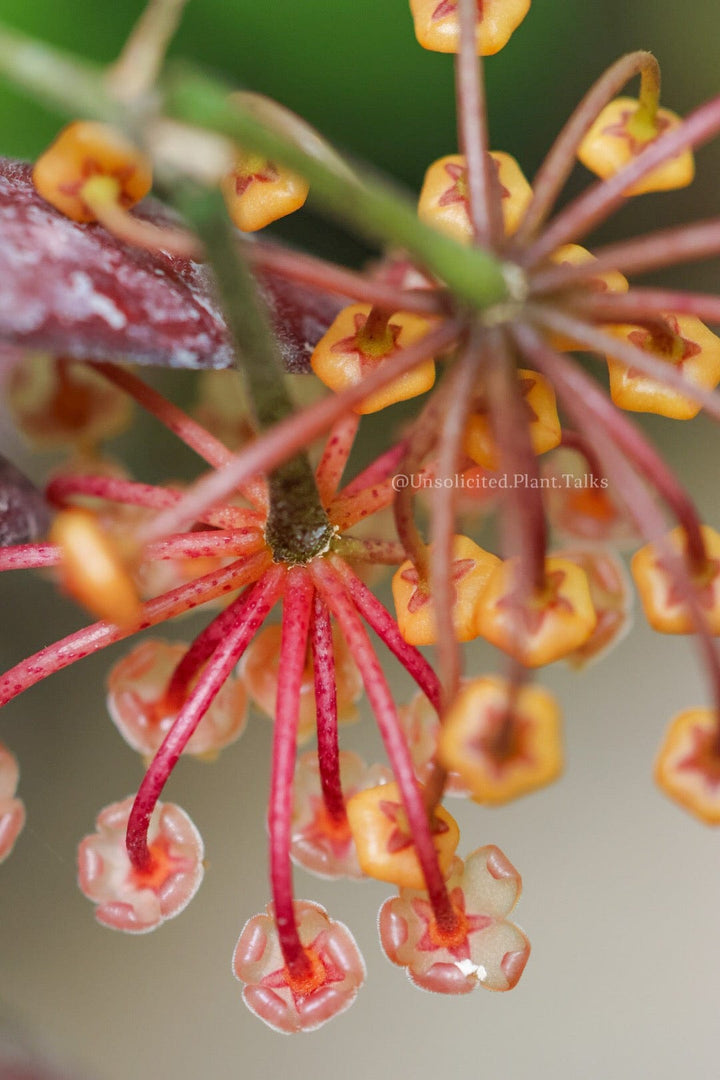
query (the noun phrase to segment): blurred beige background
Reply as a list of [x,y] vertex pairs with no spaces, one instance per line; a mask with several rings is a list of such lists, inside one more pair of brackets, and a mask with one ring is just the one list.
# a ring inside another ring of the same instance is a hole
[[[267,903],[265,812],[271,725],[255,715],[244,738],[211,766],[182,761],[166,795],[189,811],[205,838],[208,866],[205,882],[190,908],[155,934],[131,938],[100,928],[75,885],[74,852],[102,805],[133,792],[142,776],[139,761],[122,741],[105,713],[103,683],[113,651],[85,661],[13,702],[0,716],[0,736],[20,758],[28,823],[13,855],[0,869],[0,1016],[36,1049],[96,1080],[230,1080],[284,1075],[319,1080],[483,1075],[503,1080],[674,1079],[680,1073],[715,1080],[717,1069],[717,1002],[720,996],[720,839],[656,792],[651,779],[652,758],[669,717],[683,707],[708,701],[697,662],[687,641],[652,635],[641,620],[617,652],[580,677],[555,664],[545,680],[560,695],[566,716],[567,772],[558,785],[494,812],[454,801],[466,850],[496,842],[522,872],[526,889],[516,916],[533,942],[533,954],[519,987],[510,994],[445,999],[416,991],[381,955],[375,928],[376,911],[390,890],[379,883],[337,884],[296,872],[297,896],[316,899],[353,928],[368,965],[368,981],[352,1010],[319,1032],[289,1040],[268,1030],[246,1011],[229,967],[232,950],[244,921]],[[453,147],[448,64],[432,56],[415,84],[390,72],[380,91],[363,67],[344,76],[333,67],[337,56],[367,55],[368,26],[397,12],[381,0],[359,6],[343,0],[305,41],[305,14],[320,21],[330,10],[325,0],[298,7],[199,0],[190,9],[178,49],[227,71],[249,65],[248,83],[270,90],[284,80],[284,97],[345,145],[372,156],[416,187],[424,163]],[[719,17],[715,0],[698,0],[681,8],[668,0],[590,4],[585,0],[535,0],[528,32],[490,74],[494,140],[533,170],[554,126],[602,66],[626,47],[653,46],[664,61],[668,103],[684,109],[718,89],[716,58]],[[0,581],[0,662],[3,668],[81,624],[83,617],[37,576],[14,574]],[[111,55],[140,3],[101,4],[0,1],[0,17],[100,57]],[[718,525],[718,432],[702,419],[684,427],[657,420],[648,424],[697,497],[706,519]],[[689,191],[633,204],[619,219],[621,234],[717,211],[718,149],[701,155],[704,177]],[[44,114],[17,115],[17,98],[7,95],[0,104],[8,151],[31,154],[52,126]],[[180,465],[168,441],[146,450],[152,425],[145,422],[140,439],[124,444],[145,479],[176,474]],[[361,724],[344,732],[344,744],[372,758],[380,752],[367,706]],[[715,267],[685,270],[670,281],[718,288]],[[479,673],[494,661],[489,648],[471,648],[468,669]],[[6,450],[23,453],[7,429],[0,437]],[[203,625],[197,619],[177,626],[180,637]],[[442,92],[444,104],[436,114],[422,114]],[[392,121],[391,99],[411,120]],[[271,61],[267,45],[287,31]],[[407,681],[397,680],[401,700],[410,694]],[[395,52],[384,38],[385,67]]]

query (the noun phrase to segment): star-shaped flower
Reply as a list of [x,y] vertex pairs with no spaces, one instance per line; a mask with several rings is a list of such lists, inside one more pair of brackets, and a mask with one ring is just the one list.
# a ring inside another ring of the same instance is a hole
[[516,905],[521,889],[521,877],[501,851],[492,844],[474,851],[465,861],[455,859],[447,884],[455,916],[454,926],[445,929],[436,923],[430,904],[420,891],[402,888],[398,897],[387,900],[380,910],[378,922],[382,946],[390,962],[405,968],[411,981],[422,989],[449,994],[466,994],[481,985],[487,989],[501,991],[510,989],[518,982],[529,956],[530,946],[523,932],[506,917]]
[[365,964],[352,935],[345,925],[330,918],[322,906],[306,901],[294,901],[295,917],[307,964],[299,973],[290,971],[284,961],[280,947],[272,903],[268,905],[264,914],[256,915],[247,922],[240,935],[233,956],[233,971],[237,979],[244,983],[243,999],[252,1012],[276,1030],[287,1033],[314,1030],[352,1005],[365,978]]

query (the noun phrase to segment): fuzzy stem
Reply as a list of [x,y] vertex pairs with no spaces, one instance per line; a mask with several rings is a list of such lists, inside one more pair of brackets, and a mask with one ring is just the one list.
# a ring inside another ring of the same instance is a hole
[[158,624],[255,581],[267,568],[271,560],[264,550],[253,556],[239,560],[228,567],[207,574],[143,604],[141,616],[136,625],[122,627],[103,621],[97,622],[59,640],[20,662],[0,677],[0,706],[50,675],[98,651],[139,631]]
[[346,464],[353,447],[360,421],[360,415],[350,412],[348,415],[340,418],[333,426],[329,434],[319,463],[315,473],[315,479],[321,501],[325,507],[335,496],[339,487]]
[[351,561],[361,561],[379,565],[398,565],[405,561],[406,555],[404,548],[401,543],[380,539],[365,539],[341,536],[332,541],[331,550],[341,558]]
[[[185,493],[178,490],[102,476],[72,474],[56,477],[48,484],[45,494],[49,502],[59,506],[66,505],[68,496],[75,494],[158,510],[168,510],[180,504]],[[266,515],[254,510],[245,510],[233,507],[219,507],[213,510],[208,509],[196,519],[213,526],[228,529],[241,529],[245,527],[262,526]]]
[[457,916],[447,891],[442,873],[440,869],[421,790],[415,777],[411,757],[402,731],[389,687],[350,597],[343,586],[342,581],[326,560],[316,560],[311,569],[318,588],[341,627],[349,647],[360,669],[366,691],[377,720],[379,730],[400,792],[415,850],[424,877],[429,898],[439,927],[449,930],[457,926]]
[[581,100],[556,138],[533,181],[533,197],[513,240],[518,247],[527,244],[546,219],[575,164],[575,158],[578,147],[602,110],[637,73],[642,72],[642,85],[656,84],[659,91],[659,65],[650,52],[638,51],[622,57],[607,69]]
[[397,496],[391,480],[387,480],[383,482],[347,497],[339,497],[330,504],[328,512],[333,523],[340,532],[344,532],[366,518],[391,505]]
[[382,454],[343,488],[339,493],[339,497],[344,498],[380,483],[392,477],[407,451],[407,440],[402,440]]
[[528,308],[527,315],[546,328],[569,337],[581,347],[593,353],[610,356],[629,367],[633,368],[675,390],[699,405],[716,420],[720,420],[720,395],[706,390],[687,378],[670,363],[657,357],[630,343],[603,331],[581,319],[555,309],[538,305]]
[[300,690],[306,658],[307,644],[314,590],[310,576],[304,567],[294,567],[288,572],[283,607],[280,665],[282,676],[278,685],[274,731],[268,819],[270,838],[270,876],[276,923],[280,946],[290,978],[301,978],[309,973],[309,962],[299,938],[294,912],[290,850],[293,786],[300,704]]
[[603,272],[616,270],[625,273],[640,273],[715,256],[720,253],[720,218],[711,218],[693,224],[654,231],[648,234],[597,248],[593,252],[596,260],[574,265],[551,265],[537,271],[529,281],[529,294],[534,295],[574,287]]
[[325,809],[332,820],[339,823],[345,822],[347,818],[340,774],[337,703],[336,672],[330,615],[326,605],[316,593],[314,598],[311,631],[311,636],[315,689],[315,702],[317,722],[317,753],[320,779]]
[[569,242],[578,242],[586,234],[626,201],[626,191],[656,168],[685,150],[702,145],[720,131],[720,96],[716,96],[690,114],[680,126],[669,130],[652,142],[613,177],[595,184],[583,194],[574,200],[557,215],[540,237],[519,259],[522,267],[533,267],[548,257],[560,246]]
[[132,807],[127,825],[126,844],[128,855],[135,869],[143,871],[152,867],[152,856],[147,843],[147,835],[150,819],[162,791],[186,745],[247,646],[279,596],[285,574],[284,567],[273,567],[263,576],[248,593],[243,594],[231,605],[235,620],[209,661],[154,757],[143,779]]
[[270,270],[288,279],[328,292],[352,299],[357,302],[368,303],[392,313],[402,311],[422,315],[439,315],[448,309],[448,298],[440,289],[400,289],[304,253],[296,252],[277,245],[264,242],[254,242],[244,244],[243,252],[249,263],[255,268]]
[[[255,284],[247,267],[239,255],[232,227],[227,219],[223,200],[220,192],[207,192],[194,185],[183,184],[174,186],[173,195],[178,208],[197,231],[204,243],[216,277],[228,324],[242,359],[242,368],[261,430],[265,430],[292,416],[294,409],[282,377],[283,368],[277,344],[271,332],[266,314],[259,305]],[[277,561],[304,562],[327,549],[332,535],[332,529],[318,495],[313,473],[305,453],[298,453],[287,462],[275,468],[270,475],[270,511],[266,528],[266,537]]]
[[146,543],[179,529],[186,523],[196,520],[248,478],[270,470],[332,426],[334,422],[366,397],[431,356],[436,355],[450,346],[459,333],[459,323],[449,320],[414,345],[402,350],[378,367],[361,382],[336,395],[325,398],[296,415],[280,422],[236,456],[231,464],[200,479],[177,505],[155,519],[142,534]]
[[58,545],[47,543],[30,543],[26,544],[0,547],[0,571],[35,569],[57,566],[62,560],[63,556],[62,548]]
[[146,560],[162,560],[231,557],[237,558],[260,550],[265,545],[261,531],[255,528],[248,528],[225,533],[213,530],[206,530],[170,536],[145,548],[144,555]]
[[176,666],[168,682],[164,697],[169,711],[179,711],[186,699],[190,685],[197,674],[227,634],[233,630],[254,586],[249,586],[245,593],[211,621],[194,640]]
[[481,58],[476,55],[476,30],[478,11],[476,0],[459,0],[458,7],[460,46],[456,59],[455,73],[459,144],[465,157],[468,197],[468,208],[475,241],[479,246],[493,247],[502,236],[502,215],[498,187],[494,184],[495,174],[494,166],[489,154],[485,92]]
[[395,621],[387,610],[367,587],[341,559],[330,557],[331,564],[340,577],[356,609],[414,680],[436,711],[440,712],[442,695],[440,683],[433,669],[418,650],[404,640]]

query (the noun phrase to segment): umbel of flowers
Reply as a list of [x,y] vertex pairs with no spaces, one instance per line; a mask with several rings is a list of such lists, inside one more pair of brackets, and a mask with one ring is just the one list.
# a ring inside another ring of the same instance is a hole
[[[488,146],[480,56],[498,52],[527,15],[529,0],[411,0],[419,44],[455,55],[460,146],[429,166],[416,209],[353,171],[303,121],[255,94],[232,95],[193,72],[155,84],[180,5],[153,1],[109,74],[64,80],[66,61],[47,50],[42,86],[19,50],[0,53],[6,72],[37,91],[51,82],[69,109],[93,90],[105,120],[132,115],[134,126],[78,119],[65,128],[32,168],[6,163],[0,191],[13,278],[0,284],[19,297],[1,331],[13,346],[49,348],[53,359],[22,361],[8,378],[7,399],[27,437],[77,451],[45,488],[55,515],[47,539],[12,534],[0,551],[0,569],[50,568],[60,586],[100,620],[22,661],[0,678],[0,704],[91,653],[211,602],[220,609],[189,644],[147,636],[113,666],[108,681],[110,717],[148,767],[138,792],[103,809],[79,851],[79,882],[103,925],[142,933],[181,913],[203,879],[203,842],[186,812],[160,798],[182,753],[210,760],[242,735],[249,700],[274,720],[269,813],[270,904],[241,930],[232,961],[249,1009],[283,1032],[310,1031],[353,1004],[365,967],[349,929],[312,901],[294,899],[292,861],[323,877],[375,877],[399,889],[381,908],[378,930],[386,956],[422,988],[452,994],[513,988],[529,959],[529,940],[509,918],[520,895],[520,876],[506,855],[490,843],[458,856],[459,827],[442,803],[445,792],[496,806],[547,785],[562,772],[561,712],[551,693],[533,681],[536,669],[561,659],[579,668],[604,653],[627,629],[631,587],[614,547],[642,543],[631,566],[646,617],[659,632],[695,634],[710,678],[710,706],[689,708],[672,722],[655,771],[665,791],[705,822],[720,822],[720,535],[700,521],[681,484],[624,411],[688,419],[702,409],[719,418],[720,340],[701,320],[720,322],[719,297],[630,285],[625,276],[720,251],[718,221],[660,232],[590,252],[578,242],[631,195],[683,186],[693,178],[692,148],[720,131],[720,99],[701,107],[685,121],[660,106],[659,65],[649,53],[630,53],[601,76],[571,115],[530,186],[514,158]],[[237,233],[257,230],[302,206],[310,191],[324,209],[394,251],[366,276]],[[98,443],[129,420],[129,398],[154,415],[211,466],[189,489],[143,483],[100,454]],[[199,366],[231,363],[243,372],[246,407],[235,408],[236,383],[204,397],[202,424],[113,360],[122,350],[146,362],[168,355]],[[123,313],[123,331],[101,346],[85,324],[56,316],[42,282],[54,249],[69,258],[81,249],[92,299]],[[364,416],[424,396],[412,422],[366,469],[348,480],[345,469]],[[354,718],[363,688],[376,718],[388,764],[370,764],[340,748],[338,724]],[[0,859],[7,857],[24,823],[15,758],[0,746]],[[329,395],[296,410],[287,396],[279,364],[302,353]],[[455,517],[468,504],[498,513],[502,547],[492,553],[458,530]],[[413,701],[398,709],[366,628],[371,628],[419,686]],[[461,644],[481,636],[507,655],[504,675],[463,671]],[[33,302],[48,306],[39,337],[23,320],[25,255],[31,245],[40,265]],[[553,217],[551,211],[577,157],[602,179]],[[93,279],[92,244],[99,245],[129,282],[126,293]],[[573,351],[590,351],[608,362],[610,397],[575,363]],[[135,205],[152,189],[154,172],[184,220]],[[139,281],[172,315],[141,330]],[[394,617],[367,584],[382,567],[393,567]],[[428,533],[415,505],[419,487],[431,493]],[[197,303],[192,334],[171,301]],[[327,436],[314,469],[304,451],[321,435]],[[272,329],[258,298],[253,272],[270,302]],[[315,735],[318,748],[297,757],[298,743]],[[670,534],[656,497],[678,522]],[[639,76],[638,99],[620,95]],[[212,295],[199,261],[214,271]],[[381,515],[393,508],[392,539]],[[434,666],[418,649],[434,645]],[[550,526],[563,546],[550,551]],[[266,622],[280,604],[280,624]]]

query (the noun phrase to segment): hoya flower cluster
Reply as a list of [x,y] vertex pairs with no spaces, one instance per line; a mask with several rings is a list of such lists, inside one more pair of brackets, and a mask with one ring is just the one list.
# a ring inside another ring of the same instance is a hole
[[[253,93],[226,94],[199,76],[191,95],[168,93],[149,131],[75,119],[33,165],[3,164],[0,194],[12,271],[3,340],[22,351],[44,347],[51,357],[24,356],[7,377],[6,398],[19,426],[39,446],[69,446],[73,455],[51,475],[44,495],[55,513],[47,538],[11,535],[0,551],[0,570],[47,568],[64,591],[100,619],[16,665],[0,679],[0,704],[90,653],[152,628],[110,667],[108,715],[148,768],[136,796],[116,793],[78,849],[78,882],[104,926],[142,933],[181,913],[203,880],[204,843],[185,810],[160,798],[182,754],[210,761],[241,738],[251,706],[274,722],[268,819],[270,903],[241,928],[231,963],[249,1009],[280,1032],[311,1031],[352,1005],[366,970],[350,930],[313,901],[294,898],[292,862],[324,878],[372,876],[398,889],[379,910],[381,948],[421,988],[451,995],[515,987],[529,958],[529,939],[510,918],[520,895],[521,877],[506,855],[482,836],[464,846],[444,794],[498,806],[553,782],[563,767],[560,705],[534,676],[560,659],[579,669],[604,654],[628,629],[632,587],[616,549],[633,545],[632,573],[648,622],[659,632],[696,635],[710,679],[710,705],[691,707],[672,721],[655,770],[668,795],[706,822],[720,823],[720,533],[700,521],[680,482],[625,413],[650,412],[674,419],[720,414],[720,340],[701,320],[720,321],[718,297],[635,286],[626,276],[720,250],[718,223],[674,229],[591,251],[578,242],[630,196],[687,186],[694,176],[692,148],[720,131],[720,99],[684,120],[660,105],[660,68],[648,52],[626,55],[599,78],[570,117],[531,185],[512,156],[488,145],[480,57],[498,53],[528,13],[529,0],[410,0],[419,44],[455,56],[460,144],[428,167],[416,208],[355,173],[300,119]],[[309,194],[388,248],[366,275],[245,236],[302,207]],[[105,456],[101,444],[131,420],[130,400],[145,409],[202,458],[211,471],[191,486],[148,484]],[[103,85],[138,118],[152,94],[176,7],[157,0]],[[177,407],[116,359],[122,354],[146,363],[169,357],[195,367],[235,366],[246,376],[204,372],[196,418]],[[362,472],[348,476],[348,461],[367,414],[385,411],[392,432],[394,404],[417,401],[412,420]],[[9,855],[24,822],[16,759],[0,745],[0,861]],[[340,747],[339,728],[365,710],[364,697],[376,718],[388,763],[368,763]],[[368,628],[414,679],[419,693],[397,706]],[[464,671],[461,644],[482,637],[507,657],[502,672]],[[499,548],[488,551],[456,524],[468,508],[497,515]],[[210,620],[191,642],[169,641],[153,629],[202,605]],[[552,218],[551,212],[576,158],[601,179]],[[63,290],[79,281],[107,323],[62,316]],[[282,382],[282,362],[323,388],[313,405],[293,407]],[[607,366],[610,396],[568,354],[590,351]],[[144,200],[156,172],[185,221]],[[392,568],[393,614],[370,587],[384,568]],[[25,319],[32,260],[42,320]],[[678,522],[669,534],[656,497]],[[423,525],[421,489],[429,494],[429,527]],[[56,275],[49,300],[37,275]],[[199,170],[193,148],[197,138],[208,157]],[[638,98],[623,95],[633,78],[641,78]],[[313,468],[305,453],[323,435]]]

